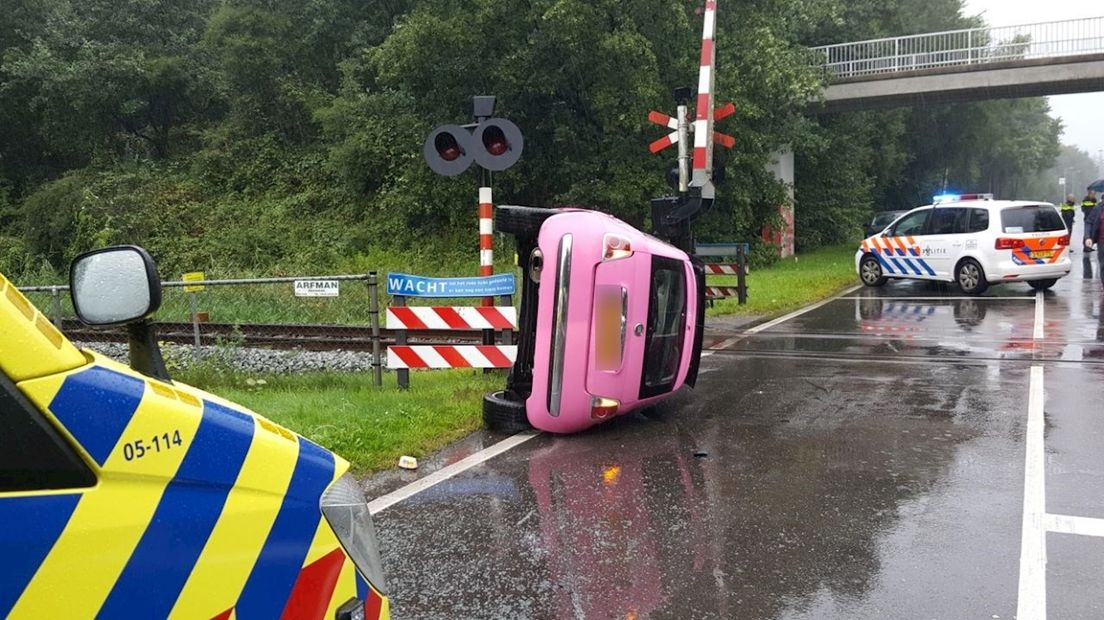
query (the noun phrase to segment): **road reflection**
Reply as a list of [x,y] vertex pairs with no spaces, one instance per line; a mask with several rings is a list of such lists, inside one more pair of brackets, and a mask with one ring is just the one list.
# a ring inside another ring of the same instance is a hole
[[[828,382],[807,378],[787,387],[778,367],[765,371],[760,381],[741,382],[743,390],[758,385],[757,393],[727,393],[714,384],[707,403],[681,403],[657,412],[658,421],[633,420],[609,433],[558,439],[530,454],[528,480],[535,497],[547,570],[556,586],[553,618],[773,618],[803,605],[801,601],[825,589],[844,599],[861,597],[880,568],[879,536],[894,527],[904,507],[926,494],[944,475],[958,444],[975,436],[972,425],[951,422],[955,411],[966,410],[967,388],[953,388],[913,400],[904,417],[900,405],[886,405],[876,420],[865,419],[872,395],[854,396]],[[779,402],[764,415],[751,407],[766,391]],[[679,423],[682,416],[696,416],[694,432]]]

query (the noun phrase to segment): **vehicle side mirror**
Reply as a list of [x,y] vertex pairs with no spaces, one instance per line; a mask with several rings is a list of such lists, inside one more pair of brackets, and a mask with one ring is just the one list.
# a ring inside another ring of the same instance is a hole
[[161,305],[161,285],[155,262],[144,249],[136,246],[115,246],[87,252],[75,258],[70,267],[70,291],[76,315],[84,323],[91,326],[127,325],[130,364],[133,369],[146,375],[167,382],[171,381],[158,344],[154,327],[149,318]]
[[125,324],[144,319],[157,310],[161,303],[161,289],[160,280],[154,261],[144,249],[134,246],[117,246],[95,250],[81,255],[73,261],[70,271],[70,291],[77,316],[83,323],[93,326],[107,326]]

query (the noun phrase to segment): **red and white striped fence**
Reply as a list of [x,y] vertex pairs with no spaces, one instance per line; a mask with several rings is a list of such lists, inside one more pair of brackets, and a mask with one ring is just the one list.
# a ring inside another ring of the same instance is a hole
[[[705,299],[715,299],[739,297],[740,286],[705,286]],[[704,266],[706,275],[738,275],[740,271],[740,265],[737,263],[706,263]],[[745,276],[749,271],[745,265],[744,270]]]
[[[512,368],[517,352],[517,345],[414,345],[396,344],[388,347],[387,356],[387,367],[393,369],[491,368]],[[411,329],[424,330],[514,330],[517,325],[517,312],[513,306],[471,307],[418,307],[400,306],[387,308],[386,327],[393,330]]]
[[724,298],[739,297],[739,287],[735,286],[705,286],[705,299],[719,299]]
[[387,349],[388,367],[394,369],[485,368],[511,368],[517,355],[517,345],[414,345],[406,346],[392,345]]
[[[736,275],[739,273],[740,265],[736,263],[704,263],[705,273],[708,275]],[[744,275],[748,274],[750,271],[746,265],[744,268]]]
[[417,307],[405,306],[387,308],[386,329],[455,330],[481,330],[485,329],[502,330],[514,330],[517,325],[517,313],[514,307],[493,306],[489,307]]

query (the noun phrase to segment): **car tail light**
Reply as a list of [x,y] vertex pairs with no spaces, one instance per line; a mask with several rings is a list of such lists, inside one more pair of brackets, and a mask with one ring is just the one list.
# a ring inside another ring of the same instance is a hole
[[603,257],[603,261],[617,260],[631,256],[633,252],[630,241],[624,237],[620,235],[612,233],[607,233],[603,238],[603,244],[604,248]]
[[1057,246],[1068,246],[1070,243],[1070,235],[1066,234],[1059,237],[1057,241]]
[[601,420],[606,419],[616,414],[618,408],[620,403],[617,400],[598,396],[593,396],[591,404],[591,418]]
[[995,249],[1002,250],[1007,250],[1020,248],[1026,245],[1024,239],[1012,238],[997,238],[995,245]]

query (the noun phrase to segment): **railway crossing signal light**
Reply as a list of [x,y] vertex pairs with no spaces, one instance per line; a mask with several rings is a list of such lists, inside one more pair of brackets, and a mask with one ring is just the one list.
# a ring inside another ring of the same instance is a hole
[[474,156],[476,163],[487,170],[498,171],[505,170],[517,162],[521,155],[524,142],[520,129],[511,121],[501,118],[491,118],[477,124],[473,135],[475,146]]
[[513,122],[503,118],[492,117],[494,106],[494,96],[477,96],[472,99],[476,122],[468,125],[445,125],[435,128],[426,139],[423,151],[426,162],[433,171],[444,176],[456,176],[468,169],[473,160],[486,171],[500,171],[508,169],[519,160],[523,150],[524,140],[520,130]]
[[457,125],[443,125],[433,130],[425,141],[423,152],[425,160],[433,171],[444,176],[455,176],[464,172],[470,165],[473,159],[472,136],[468,130]]
[[488,153],[494,156],[499,156],[506,152],[509,147],[505,136],[503,132],[500,128],[496,127],[483,132],[482,141]]
[[667,184],[677,191],[680,187],[680,173],[678,164],[676,164],[667,170],[665,177]]
[[450,162],[459,158],[464,151],[460,147],[454,135],[450,133],[441,132],[435,138],[434,143],[435,149],[442,159]]

